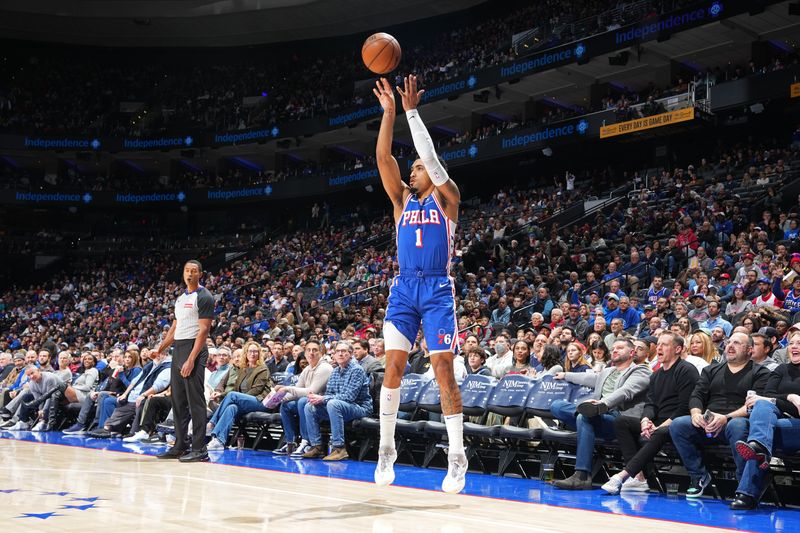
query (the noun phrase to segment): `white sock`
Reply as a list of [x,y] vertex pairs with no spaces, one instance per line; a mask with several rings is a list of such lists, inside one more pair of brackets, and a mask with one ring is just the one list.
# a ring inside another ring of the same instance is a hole
[[382,386],[380,393],[380,441],[379,448],[395,448],[395,429],[397,416],[400,400],[400,388],[392,389]]
[[461,413],[450,415],[443,416],[445,423],[448,436],[448,445],[449,449],[448,454],[458,455],[459,454],[465,454],[463,439],[463,414]]

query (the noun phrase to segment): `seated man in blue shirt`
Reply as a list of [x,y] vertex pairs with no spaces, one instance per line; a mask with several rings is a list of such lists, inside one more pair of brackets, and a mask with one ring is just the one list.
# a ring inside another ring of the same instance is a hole
[[[326,462],[347,459],[348,455],[345,445],[344,424],[349,421],[367,416],[372,412],[372,399],[369,392],[369,378],[363,369],[353,357],[353,347],[349,342],[341,341],[335,347],[333,357],[336,367],[331,374],[324,395],[308,393],[305,409],[306,434],[311,447],[302,457],[306,459],[323,457]],[[323,420],[330,420],[331,432],[331,453],[326,456],[322,443],[319,423]]]
[[[628,296],[619,297],[619,306],[605,315],[606,320],[610,321],[616,318],[621,318],[623,322],[623,329],[629,333],[633,333],[638,326],[641,320],[639,312],[630,306],[630,300]],[[613,299],[609,299],[609,303],[613,302]]]

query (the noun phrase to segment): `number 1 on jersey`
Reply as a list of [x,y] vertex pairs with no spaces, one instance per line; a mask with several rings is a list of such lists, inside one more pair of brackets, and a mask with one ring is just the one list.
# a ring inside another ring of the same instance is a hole
[[416,247],[421,248],[423,247],[422,240],[422,230],[423,229],[419,228],[415,230],[416,238]]

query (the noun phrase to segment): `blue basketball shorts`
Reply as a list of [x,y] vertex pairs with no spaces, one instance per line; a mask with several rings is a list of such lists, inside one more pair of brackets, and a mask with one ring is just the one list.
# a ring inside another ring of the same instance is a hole
[[[434,276],[424,277],[400,275],[393,279],[390,289],[385,323],[393,325],[412,347],[421,324],[429,352],[450,352],[457,353],[459,348],[458,327],[456,313],[455,284],[450,276]],[[387,349],[399,349],[398,345],[393,347],[386,334]]]

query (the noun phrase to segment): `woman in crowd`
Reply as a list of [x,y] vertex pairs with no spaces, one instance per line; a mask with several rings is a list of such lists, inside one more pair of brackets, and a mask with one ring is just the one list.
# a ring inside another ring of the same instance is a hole
[[714,345],[710,336],[702,330],[696,330],[691,336],[688,343],[689,349],[689,355],[698,357],[702,359],[707,363],[710,364],[718,360],[720,356],[717,349]]
[[594,371],[599,372],[608,365],[609,355],[608,347],[606,345],[601,339],[589,344],[592,361],[592,367]]
[[243,355],[246,365],[240,369],[233,391],[229,392],[224,398],[207,425],[212,437],[207,449],[214,450],[224,449],[230,430],[236,419],[248,413],[267,410],[262,401],[272,388],[272,380],[263,359],[263,351],[260,345],[254,341],[248,341],[243,348]]
[[82,403],[90,392],[94,391],[99,379],[99,373],[96,367],[97,362],[95,358],[91,353],[85,352],[82,357],[83,373],[73,380],[72,384],[65,391],[64,395],[70,403]]
[[744,289],[742,285],[735,285],[731,301],[725,306],[725,313],[727,316],[732,318],[739,314],[750,310],[753,306],[750,300],[746,299]]
[[535,374],[535,371],[531,371],[530,360],[531,353],[530,348],[526,341],[522,340],[517,340],[512,347],[513,355],[513,361],[510,367],[505,369],[504,374],[520,374],[527,375],[530,373],[531,375]]
[[544,370],[538,373],[536,377],[541,377],[545,375],[554,375],[557,373],[564,371],[562,365],[563,358],[560,350],[556,346],[548,344],[543,350],[541,363]]
[[787,454],[795,454],[800,448],[800,331],[791,331],[787,348],[788,362],[779,366],[771,373],[762,394],[748,397],[745,405],[752,410],[749,416],[749,433],[747,442],[739,440],[736,444],[736,450],[747,462],[740,482],[736,491],[736,496],[730,507],[735,510],[748,510],[755,509],[769,482],[770,459],[775,449],[780,449]]
[[288,385],[293,385],[298,381],[299,377],[302,372],[309,364],[304,352],[302,352],[296,356],[293,364],[289,368],[289,381]]
[[68,385],[71,384],[73,377],[72,373],[70,370],[69,365],[71,360],[71,356],[69,352],[63,351],[59,353],[57,361],[58,365],[58,369],[55,374],[65,383]]
[[585,348],[580,344],[576,342],[572,342],[568,344],[566,351],[566,356],[564,359],[564,372],[585,372],[591,368],[585,356]]
[[757,315],[752,317],[753,313],[748,312],[748,314],[741,319],[740,325],[746,329],[748,334],[751,334],[758,331],[762,326],[760,318]]

